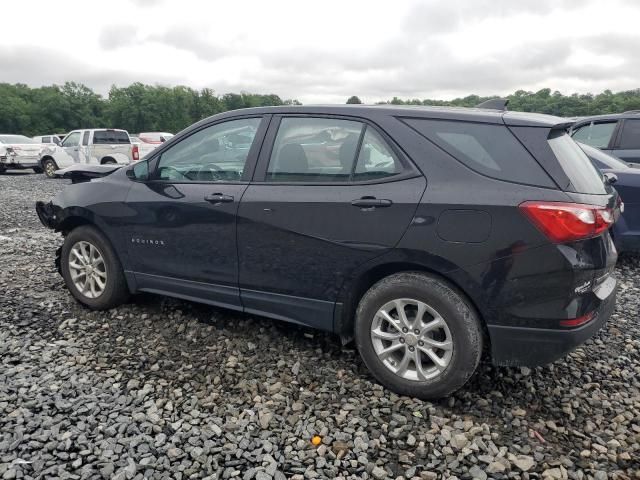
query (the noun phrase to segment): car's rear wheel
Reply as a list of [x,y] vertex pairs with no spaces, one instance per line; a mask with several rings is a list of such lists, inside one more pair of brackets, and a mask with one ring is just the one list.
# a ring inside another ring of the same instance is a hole
[[482,331],[479,319],[473,308],[460,293],[440,278],[419,272],[407,272],[393,275],[383,279],[370,288],[360,301],[356,314],[355,335],[358,348],[365,364],[380,383],[397,393],[425,399],[441,398],[450,394],[464,385],[474,372],[479,363],[482,351]]
[[57,165],[53,159],[46,159],[42,162],[42,166],[45,174],[48,178],[54,178],[55,176],[55,171],[59,169]]
[[92,309],[101,310],[115,307],[125,302],[129,294],[121,264],[110,243],[99,230],[87,225],[72,230],[67,236],[63,245],[61,259],[62,274],[68,289],[77,300]]

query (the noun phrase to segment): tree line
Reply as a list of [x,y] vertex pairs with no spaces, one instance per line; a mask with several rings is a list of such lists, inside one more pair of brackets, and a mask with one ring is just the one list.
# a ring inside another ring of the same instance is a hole
[[125,129],[132,133],[144,131],[158,131],[177,132],[203,118],[229,110],[251,107],[291,104],[300,104],[295,100],[283,100],[276,94],[228,93],[220,96],[210,89],[197,90],[184,86],[169,87],[147,85],[136,83],[124,88],[112,87],[106,98],[99,95],[86,86],[72,81],[60,86],[56,85],[33,88],[23,84],[0,83],[0,133],[12,133],[30,136],[54,133],[64,133],[75,129],[100,127]]
[[[219,95],[209,88],[198,90],[183,86],[169,87],[135,83],[126,87],[112,87],[106,97],[99,95],[86,86],[73,82],[63,84],[33,88],[23,84],[0,83],[0,133],[17,133],[30,136],[67,132],[74,129],[95,127],[122,128],[134,133],[142,131],[160,131],[177,132],[203,118],[224,111],[250,107],[292,104],[301,104],[296,100],[284,100],[274,94],[230,93]],[[631,110],[640,110],[640,89],[617,92],[607,90],[598,94],[565,94],[546,88],[535,92],[519,90],[508,96],[510,110],[545,113],[565,117],[583,116],[608,113],[616,113]],[[486,100],[497,97],[481,97],[476,94],[448,101],[428,99],[401,99],[397,97],[383,103],[402,105],[424,105],[472,107]],[[346,103],[362,103],[359,97],[351,96]]]
[[[598,94],[578,94],[564,95],[557,91],[552,92],[548,87],[535,92],[520,90],[505,97],[509,99],[508,109],[514,111],[536,112],[565,117],[589,116],[601,114],[618,113],[631,110],[640,110],[640,89],[616,92],[608,90]],[[482,97],[475,95],[470,95],[465,97],[447,101],[424,99],[402,99],[395,97],[386,103],[401,105],[420,105],[443,106],[473,107],[489,99],[498,98],[497,96]],[[360,101],[358,97],[351,97],[348,101],[355,104]]]

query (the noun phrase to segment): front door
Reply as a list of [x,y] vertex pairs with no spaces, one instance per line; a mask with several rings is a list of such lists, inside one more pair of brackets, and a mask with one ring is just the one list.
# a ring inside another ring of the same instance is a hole
[[79,163],[79,150],[81,138],[81,131],[75,131],[68,134],[59,148],[59,153],[56,154],[56,162],[59,168],[64,168],[73,164]]
[[267,138],[275,137],[271,151],[265,142],[254,180],[245,193],[238,214],[238,238],[241,298],[246,311],[289,320],[327,330],[333,329],[333,313],[338,293],[345,279],[364,263],[388,251],[398,243],[412,219],[419,200],[426,186],[426,181],[376,128],[358,121],[327,117],[286,117],[273,121]]
[[133,208],[127,229],[128,263],[140,291],[170,292],[174,295],[201,300],[229,307],[239,308],[237,247],[236,242],[236,215],[240,200],[247,187],[248,169],[254,164],[258,144],[261,140],[260,127],[263,118],[251,117],[217,123],[203,128],[160,153],[150,180],[146,182],[135,182],[127,198],[127,206]]

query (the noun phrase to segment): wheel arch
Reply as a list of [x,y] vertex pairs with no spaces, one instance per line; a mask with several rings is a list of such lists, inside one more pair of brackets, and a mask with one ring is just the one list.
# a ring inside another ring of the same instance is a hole
[[341,336],[343,343],[348,343],[353,340],[355,320],[355,313],[361,298],[373,285],[384,278],[394,274],[406,272],[415,272],[424,273],[439,278],[463,298],[475,312],[479,318],[485,339],[485,348],[490,352],[490,338],[488,334],[487,324],[477,303],[467,291],[447,274],[418,262],[404,261],[392,261],[384,263],[379,263],[359,273],[353,280],[343,287],[342,294],[338,300],[342,306],[334,312],[334,331]]
[[100,164],[103,165],[107,164],[108,163],[117,163],[116,159],[114,157],[110,156],[105,156],[100,160]]

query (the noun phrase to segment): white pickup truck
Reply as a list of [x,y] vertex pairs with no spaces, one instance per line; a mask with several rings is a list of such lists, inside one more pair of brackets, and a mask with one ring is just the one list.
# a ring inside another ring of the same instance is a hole
[[41,166],[47,176],[53,179],[56,170],[76,164],[92,164],[96,165],[113,164],[127,164],[140,159],[138,145],[132,144],[128,132],[124,130],[114,129],[86,129],[84,130],[75,130],[67,134],[60,146],[47,146],[43,149],[40,159]]

